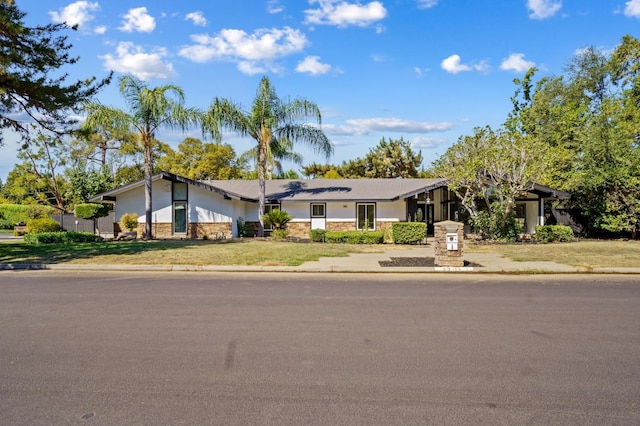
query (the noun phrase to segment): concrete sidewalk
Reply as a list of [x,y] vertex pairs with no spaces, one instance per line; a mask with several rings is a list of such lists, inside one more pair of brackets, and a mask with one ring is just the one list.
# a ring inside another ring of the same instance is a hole
[[355,253],[345,257],[324,257],[312,262],[307,262],[299,266],[245,266],[233,265],[225,266],[207,265],[203,266],[187,265],[111,265],[88,264],[0,264],[0,270],[29,270],[122,271],[148,271],[152,272],[171,271],[246,272],[298,272],[321,273],[488,273],[600,273],[623,274],[640,274],[640,268],[593,268],[577,267],[551,262],[534,261],[526,262],[515,262],[496,254],[465,253],[464,259],[474,266],[453,268],[426,266],[383,266],[380,262],[393,264],[392,259],[405,258],[414,258],[411,260],[421,260],[434,257],[434,244],[423,246],[385,246],[384,252],[376,253]]

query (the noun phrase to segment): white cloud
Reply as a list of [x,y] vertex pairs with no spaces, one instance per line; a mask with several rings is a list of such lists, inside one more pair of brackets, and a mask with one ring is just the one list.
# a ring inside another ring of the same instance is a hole
[[535,66],[535,63],[531,61],[526,61],[524,58],[525,55],[521,53],[512,53],[508,58],[504,59],[500,66],[500,69],[509,71],[522,72],[526,71]]
[[150,52],[145,52],[142,47],[137,46],[130,42],[120,42],[117,47],[115,55],[109,54],[100,57],[104,62],[104,68],[121,73],[130,73],[143,80],[156,79],[169,79],[175,77],[176,74],[171,63],[163,61],[163,58],[167,56],[167,51],[163,48],[157,48]]
[[441,63],[441,67],[446,71],[453,74],[456,74],[460,72],[471,71],[473,67],[461,63],[461,58],[458,54],[454,54],[445,59]]
[[411,121],[394,118],[372,118],[368,119],[352,119],[346,120],[346,123],[361,129],[369,131],[388,131],[395,132],[418,133],[425,133],[446,131],[452,128],[453,124],[449,122],[442,122],[436,123]]
[[125,32],[152,32],[155,28],[155,19],[147,13],[147,7],[140,7],[138,8],[130,9],[124,17],[123,24],[119,29]]
[[267,5],[267,12],[271,14],[275,14],[280,13],[284,10],[284,7],[280,4],[279,0],[268,0]]
[[310,4],[318,3],[320,8],[314,9],[309,9],[304,11],[306,18],[305,22],[309,24],[326,25],[332,25],[340,27],[355,26],[365,27],[370,25],[385,18],[388,12],[380,1],[374,1],[363,5],[359,3],[349,3],[345,1],[329,0],[309,0]]
[[206,34],[191,35],[191,39],[195,44],[179,49],[179,55],[195,62],[204,63],[214,59],[237,62],[240,70],[247,74],[258,73],[254,70],[262,70],[266,67],[272,70],[279,68],[269,62],[303,50],[309,42],[303,33],[288,27],[281,29],[259,29],[252,34],[248,34],[242,30],[232,29],[224,29],[214,36]]
[[106,33],[107,29],[107,26],[98,26],[94,28],[94,33],[99,34],[101,35]]
[[70,26],[78,25],[81,28],[87,24],[90,21],[94,19],[94,17],[91,13],[100,9],[98,2],[92,3],[85,1],[79,1],[72,3],[63,8],[58,12],[52,11],[48,13],[54,23],[65,23]]
[[318,56],[307,56],[303,61],[299,62],[296,68],[296,71],[302,73],[308,73],[313,75],[317,75],[329,73],[332,69],[331,65],[327,64],[321,63]]
[[640,18],[640,0],[630,0],[625,3],[624,15],[628,17],[631,17]]
[[186,15],[185,19],[188,20],[192,21],[194,25],[201,26],[205,26],[207,25],[207,21],[202,12],[200,11],[194,11],[196,12],[191,12]]
[[417,77],[421,79],[424,74],[425,73],[430,71],[430,69],[428,68],[421,68],[416,66],[413,69]]
[[411,141],[411,147],[415,149],[433,149],[438,147],[449,143],[449,141],[442,139],[436,139],[419,136],[415,136]]
[[561,9],[562,5],[562,0],[527,0],[527,7],[530,11],[529,17],[532,19],[545,19],[550,17],[554,15]]
[[427,9],[435,6],[438,4],[438,0],[416,0],[418,5],[418,8],[421,9]]

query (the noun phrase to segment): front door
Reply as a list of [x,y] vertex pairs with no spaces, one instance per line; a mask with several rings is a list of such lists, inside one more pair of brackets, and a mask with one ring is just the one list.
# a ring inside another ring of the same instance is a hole
[[326,203],[311,203],[311,229],[322,229],[322,230],[326,229]]

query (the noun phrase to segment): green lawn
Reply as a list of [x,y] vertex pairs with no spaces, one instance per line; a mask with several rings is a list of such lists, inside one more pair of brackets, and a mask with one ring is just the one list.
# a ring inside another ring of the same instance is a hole
[[563,264],[588,268],[595,267],[640,267],[640,241],[604,240],[582,240],[578,242],[546,244],[468,244],[465,249],[469,252],[478,253],[497,253],[515,261],[551,261]]
[[[287,242],[255,239],[235,239],[219,241],[144,241],[57,245],[28,245],[20,240],[0,241],[0,263],[5,264],[48,264],[63,263],[86,264],[121,264],[132,265],[139,264],[162,265],[243,265],[266,266],[294,266],[323,257],[343,257],[350,253],[381,252],[389,245],[355,245]],[[585,240],[580,242],[548,244],[466,244],[465,251],[471,253],[496,253],[516,261],[550,261],[587,268],[596,267],[640,267],[640,241],[613,241]]]
[[297,243],[247,239],[243,240],[235,239],[220,241],[146,241],[48,245],[28,245],[22,242],[0,242],[0,263],[7,264],[23,263],[28,264],[53,264],[58,263],[93,264],[204,265],[296,266],[308,261],[314,261],[321,257],[339,257],[346,256],[351,252],[382,251],[382,246],[360,246],[337,244],[323,244]]

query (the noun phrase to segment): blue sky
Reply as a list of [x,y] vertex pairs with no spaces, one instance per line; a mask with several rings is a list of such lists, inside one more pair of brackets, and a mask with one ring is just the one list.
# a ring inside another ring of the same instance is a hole
[[[27,14],[28,25],[61,22],[80,25],[77,32],[68,32],[73,52],[81,61],[67,69],[71,79],[105,76],[112,69],[116,77],[131,72],[154,86],[172,83],[184,88],[187,105],[207,109],[214,97],[226,97],[249,108],[261,76],[268,75],[280,97],[304,97],[318,103],[323,115],[322,128],[335,146],[335,155],[328,160],[331,164],[363,156],[383,138],[404,138],[422,153],[426,167],[462,135],[470,134],[475,126],[501,126],[510,110],[515,78],[522,77],[530,66],[539,68],[538,76],[561,74],[572,56],[589,45],[607,51],[616,47],[624,35],[640,36],[640,0],[389,0],[371,1],[335,0],[149,1],[29,1],[16,2]],[[15,145],[9,137],[5,147],[0,148],[0,179],[4,180],[17,161]],[[114,82],[97,96],[103,104],[125,108]],[[157,136],[174,147],[187,136],[202,137],[197,129],[185,133],[164,131]],[[226,133],[223,141],[233,145],[238,155],[253,146],[253,141]],[[305,164],[327,160],[300,145]]]

